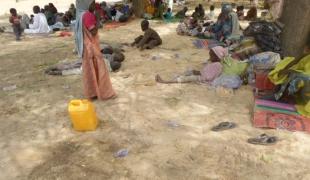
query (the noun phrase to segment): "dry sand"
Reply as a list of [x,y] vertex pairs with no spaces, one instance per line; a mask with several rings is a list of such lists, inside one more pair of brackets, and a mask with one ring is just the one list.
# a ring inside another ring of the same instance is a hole
[[[235,92],[224,96],[205,86],[193,84],[181,85],[177,84],[173,85],[156,84],[153,77],[158,73],[168,78],[189,68],[201,68],[208,56],[208,51],[194,48],[191,42],[192,38],[177,36],[175,32],[176,24],[167,24],[152,22],[152,27],[159,31],[163,39],[163,46],[152,51],[141,51],[129,47],[125,48],[126,60],[119,72],[111,74],[113,85],[118,94],[118,99],[102,102],[96,101],[97,114],[100,119],[100,126],[96,132],[81,133],[73,131],[67,111],[68,102],[75,98],[83,98],[81,76],[56,77],[44,75],[44,70],[49,66],[65,59],[77,59],[72,53],[73,45],[73,38],[61,38],[57,37],[39,38],[26,37],[20,42],[15,42],[12,34],[0,34],[0,87],[17,84],[17,89],[12,91],[0,91],[0,180],[44,179],[67,180],[92,179],[209,179],[224,180],[297,179],[306,180],[310,179],[310,135],[299,132],[289,132],[281,130],[265,130],[252,127],[251,120],[251,112],[253,108],[253,97],[249,88],[243,87]],[[141,34],[137,20],[127,25],[111,31],[101,30],[100,35],[102,41],[110,43],[130,42],[134,37]],[[247,138],[266,133],[279,136],[280,141],[277,145],[264,147],[247,144]],[[220,133],[211,132],[209,128],[222,121],[232,121],[238,123],[238,128]],[[121,148],[129,148],[129,155],[122,159],[113,158],[113,154]],[[178,127],[171,127],[166,124],[170,121],[178,122]],[[153,56],[160,56],[158,60],[151,60]]]

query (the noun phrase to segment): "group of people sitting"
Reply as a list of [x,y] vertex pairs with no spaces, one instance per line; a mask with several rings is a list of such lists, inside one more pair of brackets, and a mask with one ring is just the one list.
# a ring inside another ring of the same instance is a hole
[[[62,30],[75,25],[76,21],[76,17],[77,11],[75,5],[71,4],[68,10],[64,13],[59,12],[52,2],[44,6],[44,8],[40,8],[39,6],[33,6],[33,15],[28,16],[26,15],[19,15],[14,7],[9,10],[11,15],[9,20],[12,25],[13,31],[16,37],[16,40],[20,40],[23,31],[26,34],[42,34],[49,33],[52,31],[57,31]],[[109,21],[126,22],[132,15],[132,7],[131,3],[123,4],[110,5],[104,1],[100,3],[95,3],[95,9],[94,13],[96,17],[97,21],[97,26],[100,27],[106,22]]]
[[210,6],[210,11],[205,18],[204,14],[199,16],[199,10],[204,8],[199,8],[201,5],[198,6],[195,11],[191,17],[184,18],[179,24],[177,28],[177,33],[180,35],[184,35],[195,36],[203,38],[211,38],[215,39],[219,41],[224,41],[230,38],[240,38],[241,33],[238,16],[236,12],[232,8],[231,4],[226,4],[222,6],[221,14],[218,17],[216,22],[214,22],[214,6]]
[[53,30],[56,30],[68,26],[75,20],[76,10],[74,4],[71,4],[69,10],[65,13],[59,13],[57,9],[52,2],[46,5],[42,9],[38,6],[33,6],[33,14],[29,16],[25,14],[20,16],[15,8],[11,8],[10,11],[11,16],[10,16],[9,20],[12,25],[13,31],[16,37],[16,40],[20,40],[23,31],[26,34],[44,34],[49,33]]

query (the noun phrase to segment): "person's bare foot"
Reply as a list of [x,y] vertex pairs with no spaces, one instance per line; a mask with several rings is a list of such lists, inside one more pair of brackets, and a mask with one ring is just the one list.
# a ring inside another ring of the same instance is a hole
[[161,75],[156,75],[155,77],[155,81],[159,83],[164,83],[163,79],[159,76]]
[[90,97],[89,100],[93,102],[94,101],[98,100],[98,97],[96,96],[92,97]]

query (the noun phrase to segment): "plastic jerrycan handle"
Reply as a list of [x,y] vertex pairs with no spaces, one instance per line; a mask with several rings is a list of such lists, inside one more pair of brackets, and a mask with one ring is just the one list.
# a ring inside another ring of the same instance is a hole
[[82,104],[82,100],[72,100],[70,103],[70,105],[78,107],[79,106]]

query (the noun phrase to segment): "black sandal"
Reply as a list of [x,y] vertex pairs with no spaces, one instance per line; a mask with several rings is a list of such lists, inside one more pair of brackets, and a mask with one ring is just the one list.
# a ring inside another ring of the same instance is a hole
[[255,138],[252,138],[248,139],[248,143],[256,145],[273,145],[277,143],[278,139],[276,136],[270,136],[266,134],[261,134],[261,135]]
[[232,129],[236,127],[237,125],[235,123],[231,122],[222,122],[216,126],[214,126],[211,130],[216,132],[221,131]]

